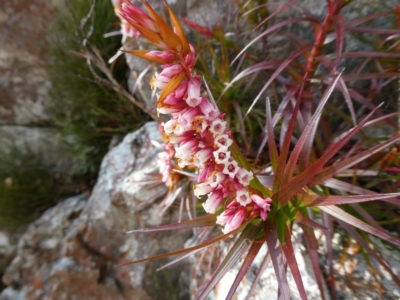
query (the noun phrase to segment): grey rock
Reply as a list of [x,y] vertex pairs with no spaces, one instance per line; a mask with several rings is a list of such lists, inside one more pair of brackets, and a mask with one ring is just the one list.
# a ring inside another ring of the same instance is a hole
[[16,284],[25,290],[27,299],[83,299],[87,300],[149,299],[174,299],[178,294],[187,299],[189,287],[180,285],[185,283],[180,276],[187,276],[185,264],[179,264],[160,272],[156,272],[157,268],[169,260],[163,260],[118,268],[115,265],[182,248],[188,234],[177,232],[168,232],[160,234],[125,234],[130,230],[157,225],[170,221],[170,216],[160,217],[158,205],[150,203],[146,208],[139,211],[138,204],[166,191],[166,187],[158,182],[149,182],[158,170],[157,157],[159,150],[153,145],[152,140],[161,142],[156,123],[147,123],[143,128],[126,136],[124,140],[107,154],[102,163],[98,181],[87,201],[85,196],[66,200],[47,212],[37,221],[31,225],[19,243],[17,256],[8,269],[3,280],[7,285]]

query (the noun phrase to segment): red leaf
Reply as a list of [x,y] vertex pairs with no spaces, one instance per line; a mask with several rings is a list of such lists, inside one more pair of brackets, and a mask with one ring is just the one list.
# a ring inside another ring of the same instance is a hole
[[336,34],[336,56],[335,69],[338,70],[342,53],[343,50],[344,38],[345,31],[344,24],[345,23],[343,15],[338,14],[340,15],[337,15],[333,18],[334,26]]
[[298,23],[302,21],[306,21],[315,22],[315,19],[307,18],[292,18],[294,19],[289,19],[278,23],[272,26],[263,32],[254,39],[247,44],[235,58],[231,63],[232,64],[252,45],[256,42],[263,37],[268,35],[274,31],[282,27],[292,23]]
[[324,281],[323,277],[319,263],[320,261],[318,257],[318,251],[317,251],[319,247],[318,242],[314,234],[314,232],[312,228],[302,225],[301,225],[308,248],[307,249],[309,255],[311,260],[315,277],[320,291],[321,297],[324,300],[325,300],[324,285],[323,283]]
[[270,255],[268,251],[267,253],[262,261],[262,262],[254,278],[251,286],[245,299],[245,300],[249,300],[259,281],[261,277],[261,276],[267,267],[269,263],[270,259]]
[[268,219],[265,225],[265,234],[266,240],[277,279],[278,284],[281,298],[279,299],[286,300],[291,300],[289,286],[284,265],[285,265],[285,259],[284,254],[279,241],[276,227],[276,223]]
[[295,255],[291,240],[291,236],[290,232],[286,226],[285,231],[285,240],[283,244],[282,245],[282,249],[285,255],[288,264],[296,284],[298,291],[302,300],[307,300],[307,298],[302,279],[298,266],[295,256]]
[[333,206],[321,206],[320,209],[336,218],[345,222],[357,228],[367,232],[387,241],[399,247],[400,247],[400,240],[397,239],[391,236],[386,233],[371,226],[358,219],[341,209],[337,207]]
[[378,255],[378,253],[371,248],[368,244],[354,228],[342,221],[338,220],[339,223],[362,247],[373,257],[381,264],[383,268],[391,274],[392,278],[396,283],[400,288],[400,279],[393,271],[390,265]]
[[297,211],[295,216],[293,220],[303,225],[305,225],[322,230],[327,230],[327,228],[314,221],[308,217],[304,215],[299,211]]
[[310,48],[310,45],[306,45],[293,53],[286,59],[284,60],[276,70],[269,78],[267,82],[253,101],[246,114],[245,113],[245,117],[247,116],[258,100],[276,77],[297,57]]
[[240,258],[246,251],[250,246],[250,245],[255,239],[256,235],[260,232],[261,228],[252,224],[248,224],[225,258],[221,263],[213,274],[209,281],[201,289],[198,296],[195,298],[198,300],[202,300],[206,299],[209,293],[226,273],[228,271],[232,268],[232,267]]
[[[319,207],[324,206],[339,205],[346,204],[363,202],[380,200],[384,200],[388,198],[395,198],[400,196],[400,193],[390,193],[386,194],[366,195],[349,196],[345,196],[329,195],[325,196],[315,195],[305,195],[302,198],[302,203],[305,207],[312,206],[317,206]],[[395,200],[400,204],[400,198]]]
[[227,296],[226,295],[226,300],[231,299],[232,299],[236,290],[244,276],[246,275],[252,263],[259,252],[259,251],[264,243],[264,241],[262,240],[254,240],[248,252],[245,257],[244,261],[242,264],[234,281]]
[[[272,13],[265,19],[256,26],[256,28],[254,28],[254,32],[256,30],[273,17],[278,14],[282,11],[291,6],[296,2],[298,1],[296,0],[292,0],[282,5],[280,5],[278,9],[277,9]],[[272,4],[271,2],[270,4]]]
[[126,232],[128,233],[139,233],[154,232],[167,231],[185,229],[190,229],[198,227],[212,226],[216,226],[215,225],[217,215],[213,214],[215,215],[208,215],[194,219],[190,220],[187,220],[179,223],[167,224],[155,227],[149,228],[139,229]]

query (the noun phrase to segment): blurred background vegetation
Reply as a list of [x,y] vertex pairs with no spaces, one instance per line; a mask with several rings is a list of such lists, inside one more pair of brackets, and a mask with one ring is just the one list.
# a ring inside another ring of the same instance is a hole
[[[105,62],[117,52],[121,45],[121,35],[105,38],[104,34],[119,28],[119,20],[115,15],[109,0],[95,0],[93,15],[82,28],[82,21],[88,14],[92,7],[92,1],[76,0],[59,2],[53,23],[49,24],[48,39],[40,44],[49,57],[49,62],[46,66],[51,82],[51,100],[48,110],[51,119],[31,124],[36,127],[50,128],[55,131],[54,140],[62,160],[66,160],[68,167],[57,170],[46,167],[46,157],[36,155],[29,145],[24,145],[24,149],[11,145],[12,149],[0,152],[0,226],[11,230],[25,225],[37,218],[43,211],[69,196],[84,192],[89,192],[95,182],[101,161],[111,145],[116,143],[128,133],[143,125],[149,118],[116,92],[97,82],[89,68],[86,60],[76,56],[71,51],[81,51],[85,33],[91,32],[87,42],[98,47]],[[128,70],[122,55],[113,67],[113,76],[124,85]]]

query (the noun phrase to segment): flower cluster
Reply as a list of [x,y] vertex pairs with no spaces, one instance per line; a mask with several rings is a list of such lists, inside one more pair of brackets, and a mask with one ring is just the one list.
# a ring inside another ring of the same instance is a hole
[[123,3],[128,2],[125,0],[112,0],[114,7],[115,14],[120,18],[121,22],[121,32],[120,32],[123,36],[123,43],[127,37],[132,37],[138,39],[140,35],[141,34],[124,19],[125,18],[120,17],[121,15],[121,8],[123,4]]
[[[121,8],[121,15],[133,27],[154,44],[164,51],[149,51],[145,50],[131,51],[124,51],[152,61],[162,63],[162,72],[154,74],[151,84],[152,88],[160,90],[158,97],[157,106],[158,113],[173,115],[170,120],[161,125],[169,143],[174,146],[176,159],[180,168],[193,167],[199,169],[198,182],[194,187],[194,194],[198,197],[208,196],[203,205],[206,212],[213,213],[226,201],[226,207],[217,219],[217,224],[224,226],[223,231],[227,233],[239,227],[247,220],[259,217],[265,220],[270,207],[271,199],[260,197],[249,185],[253,177],[253,173],[239,165],[231,153],[230,148],[233,143],[232,135],[217,106],[211,103],[201,92],[201,77],[193,74],[193,70],[195,63],[195,52],[193,47],[189,45],[181,27],[170,8],[168,7],[174,27],[174,31],[154,11],[147,2],[143,1],[150,15],[148,15],[135,5],[130,3],[123,4]],[[166,174],[167,169],[161,171]]]

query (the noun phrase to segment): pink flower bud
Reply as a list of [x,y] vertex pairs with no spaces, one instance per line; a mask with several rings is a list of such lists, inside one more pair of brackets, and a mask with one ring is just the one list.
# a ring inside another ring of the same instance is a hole
[[217,190],[212,192],[211,192],[206,201],[206,202],[203,203],[204,210],[208,213],[212,214],[215,213],[216,209],[217,208],[221,205],[223,198],[223,194],[221,190]]
[[219,110],[212,105],[205,97],[202,97],[202,100],[199,106],[202,112],[206,118],[207,119],[211,121],[220,116],[220,114]]
[[194,193],[196,197],[198,197],[202,195],[205,195],[213,191],[213,188],[209,186],[210,185],[206,182],[204,182],[202,183],[196,184],[194,187]]
[[155,73],[155,74],[152,78],[150,82],[151,88],[153,89],[157,88],[159,89],[163,89],[167,83],[172,79],[170,78],[157,73]]
[[213,149],[212,147],[206,147],[196,152],[195,157],[199,160],[200,164],[204,164],[203,165],[212,157]]
[[166,76],[165,77],[171,78],[180,73],[184,70],[183,69],[182,65],[178,64],[167,64],[162,66],[163,67],[163,71],[159,74],[162,76]]
[[186,81],[182,83],[181,83],[175,91],[175,97],[178,98],[183,98],[183,97],[185,94],[187,90],[188,84],[188,82]]
[[176,54],[165,51],[150,51],[145,54],[146,56],[157,57],[162,59],[174,61],[179,59],[178,58]]
[[198,76],[194,76],[196,77],[192,77],[188,83],[187,96],[187,97],[186,101],[189,106],[194,107],[198,106],[201,102],[202,101],[202,97],[200,95],[200,84]]
[[216,171],[211,174],[211,175],[208,179],[209,185],[214,188],[215,188],[221,183],[225,180],[226,177],[222,172]]
[[272,202],[271,198],[262,198],[259,196],[255,194],[254,194],[250,196],[251,200],[259,207],[264,211],[269,211],[270,209],[270,205]]

